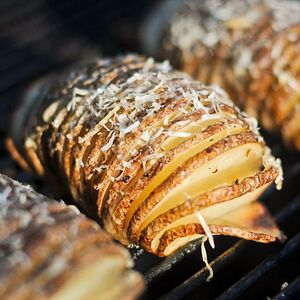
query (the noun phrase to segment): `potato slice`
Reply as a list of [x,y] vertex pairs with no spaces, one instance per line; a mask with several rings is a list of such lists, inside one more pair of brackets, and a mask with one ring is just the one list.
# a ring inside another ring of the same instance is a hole
[[[85,299],[94,300],[99,299],[99,294],[104,299],[113,300],[117,300],[125,296],[127,299],[133,299],[138,293],[138,288],[132,286],[132,282],[136,282],[139,281],[138,274],[129,271],[124,274],[124,262],[119,256],[112,256],[103,261],[97,261],[92,265],[90,265],[81,269],[68,280],[64,286],[60,289],[58,291],[52,299],[55,300],[78,300]],[[99,280],[100,277],[103,280]]]
[[[285,238],[279,230],[265,207],[260,202],[254,202],[243,206],[225,215],[214,220],[208,221],[209,227],[213,235],[228,235],[246,239],[258,241],[264,243],[268,243],[277,240],[281,240]],[[203,237],[205,234],[202,227],[199,223],[190,223],[186,225],[182,225],[168,231],[160,238],[160,243],[156,253],[160,256],[165,256],[169,255],[188,242]]]

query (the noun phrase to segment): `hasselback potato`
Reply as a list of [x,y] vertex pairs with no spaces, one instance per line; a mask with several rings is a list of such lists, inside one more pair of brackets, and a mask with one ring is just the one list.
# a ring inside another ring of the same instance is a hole
[[98,224],[88,219],[79,212],[77,208],[55,201],[35,192],[29,187],[21,184],[5,176],[0,173],[0,265],[1,269],[0,276],[0,298],[6,300],[63,299],[82,300],[103,299],[107,300],[111,299],[136,299],[143,287],[143,279],[137,272],[130,270],[132,263],[130,256],[127,250],[113,242],[110,236],[101,229]]
[[300,3],[296,1],[264,0],[207,0],[201,1],[190,0],[186,1],[164,1],[153,13],[145,24],[141,36],[144,47],[148,53],[157,57],[170,59],[171,63],[204,83],[217,84],[224,88],[238,105],[261,122],[265,129],[281,135],[286,144],[300,151]]
[[[149,251],[161,256],[168,255],[190,240],[209,235],[231,235],[262,242],[270,242],[283,237],[263,205],[254,200],[274,181],[281,188],[282,175],[280,160],[274,158],[258,132],[256,121],[239,111],[220,88],[206,86],[171,68],[167,62],[158,63],[140,56],[129,55],[112,59],[100,59],[78,66],[60,78],[56,77],[46,83],[40,83],[28,94],[13,123],[16,127],[8,144],[11,154],[24,165],[45,177],[56,177],[69,188],[77,204],[92,216],[98,215],[105,229],[124,244],[137,243]],[[33,108],[28,109],[30,100]],[[33,111],[36,117],[30,117]]]

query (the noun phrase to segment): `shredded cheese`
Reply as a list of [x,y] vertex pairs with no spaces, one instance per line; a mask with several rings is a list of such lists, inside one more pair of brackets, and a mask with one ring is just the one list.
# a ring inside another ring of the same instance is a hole
[[196,214],[199,221],[209,241],[210,246],[214,249],[215,247],[214,239],[210,229],[208,225],[204,219],[201,213],[198,211]]
[[129,169],[133,168],[133,166],[131,162],[126,161],[122,161],[122,164],[124,168],[129,168]]
[[149,160],[158,159],[162,157],[163,155],[164,157],[164,153],[160,153],[156,152],[158,153],[153,153],[144,157],[142,160],[143,162],[144,160],[144,162]]
[[127,127],[127,129],[126,127],[122,133],[123,135],[124,133],[124,135],[133,131],[137,129],[140,123],[140,121],[137,121],[135,122]]
[[110,149],[112,146],[114,142],[115,138],[115,133],[113,133],[109,140],[109,142],[102,147],[101,150],[102,151],[104,152]]
[[205,236],[202,238],[201,245],[201,251],[202,259],[206,266],[209,272],[209,276],[206,279],[207,282],[209,282],[212,277],[213,279],[213,270],[211,266],[209,264],[207,257],[207,253],[205,247],[205,243],[207,240],[208,239],[207,236]]
[[192,134],[188,132],[178,132],[168,131],[168,136],[177,137],[183,137],[183,138],[191,136]]

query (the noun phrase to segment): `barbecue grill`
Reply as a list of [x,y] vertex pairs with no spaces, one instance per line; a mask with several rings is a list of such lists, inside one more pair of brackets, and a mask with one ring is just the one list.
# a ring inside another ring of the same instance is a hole
[[[4,142],[12,113],[28,84],[43,75],[64,67],[78,60],[97,54],[112,55],[122,52],[139,52],[135,29],[155,2],[143,0],[134,1],[108,0],[97,1],[89,0],[84,1],[68,0],[64,1],[36,0],[29,1],[15,0],[1,0],[0,6],[0,172],[19,180],[32,184],[38,191],[52,195],[49,187],[32,176],[24,173],[12,160],[5,151]],[[272,187],[263,195],[262,200],[275,217],[287,238],[284,244],[275,243],[266,245],[224,237],[216,237],[216,250],[208,249],[208,258],[214,271],[214,276],[208,283],[206,280],[209,273],[202,260],[199,241],[195,241],[169,257],[162,259],[145,252],[133,245],[129,247],[136,263],[135,268],[144,274],[148,286],[141,299],[268,299],[300,299],[300,220],[298,216],[300,209],[300,154],[286,150],[278,139],[263,133],[274,154],[282,159],[285,173],[284,189],[279,192]]]

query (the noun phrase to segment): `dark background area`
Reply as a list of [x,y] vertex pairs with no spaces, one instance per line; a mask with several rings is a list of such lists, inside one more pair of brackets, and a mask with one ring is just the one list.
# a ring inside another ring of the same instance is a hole
[[[19,97],[19,93],[27,83],[45,73],[89,55],[113,55],[130,51],[139,51],[136,39],[138,25],[155,1],[137,0],[124,1],[120,0],[87,0],[83,1],[73,0],[60,1],[56,0],[1,0],[0,5],[0,75],[1,113],[5,112],[9,113]],[[1,130],[7,126],[6,119],[1,118]]]
[[[26,174],[11,160],[5,149],[4,141],[10,126],[11,116],[27,86],[33,81],[48,73],[58,70],[79,60],[98,55],[112,56],[117,54],[129,52],[140,52],[137,38],[140,24],[151,9],[159,0],[89,0],[81,1],[75,0],[55,1],[45,0],[0,0],[0,171],[21,181],[30,183],[40,191],[52,195],[49,187],[33,176]],[[285,171],[285,182],[283,191],[277,193],[273,187],[264,195],[262,200],[276,217],[288,238],[285,245],[277,243],[266,245],[242,241],[233,238],[221,237],[216,239],[217,249],[208,251],[208,255],[216,274],[210,283],[206,283],[207,272],[202,261],[199,242],[195,242],[167,259],[160,259],[145,253],[136,258],[136,268],[144,273],[149,286],[143,299],[156,299],[164,295],[166,299],[213,299],[225,292],[222,299],[266,299],[280,293],[281,285],[288,281],[289,285],[284,291],[284,296],[280,295],[275,299],[299,299],[300,281],[300,237],[299,233],[300,223],[299,213],[300,209],[300,155],[284,148],[279,140],[264,134],[275,155],[282,158]],[[138,253],[137,249],[133,249],[133,253]],[[228,289],[233,285],[233,289]]]
[[75,0],[33,0],[29,1],[23,0],[0,0],[0,7],[0,170],[18,179],[31,182],[28,176],[14,171],[11,167],[11,161],[6,155],[4,140],[10,126],[11,115],[29,84],[42,76],[65,67],[77,61],[94,56],[110,56],[130,52],[140,52],[137,40],[138,28],[140,23],[156,1],[138,0],[87,0],[83,1]]

